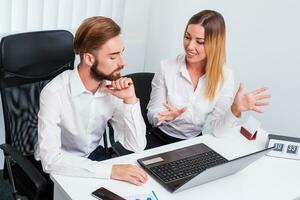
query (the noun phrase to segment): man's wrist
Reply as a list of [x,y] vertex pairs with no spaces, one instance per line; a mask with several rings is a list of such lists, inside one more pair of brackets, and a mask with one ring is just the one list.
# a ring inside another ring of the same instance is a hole
[[125,104],[132,104],[132,105],[138,102],[138,98],[135,96],[127,98],[126,98],[123,100]]

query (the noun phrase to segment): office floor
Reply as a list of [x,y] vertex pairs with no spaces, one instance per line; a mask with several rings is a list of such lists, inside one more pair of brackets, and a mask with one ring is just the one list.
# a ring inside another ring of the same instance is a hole
[[3,177],[3,170],[0,170],[0,199],[3,200],[13,200],[13,196],[12,195],[10,186],[8,182],[8,180],[4,180]]

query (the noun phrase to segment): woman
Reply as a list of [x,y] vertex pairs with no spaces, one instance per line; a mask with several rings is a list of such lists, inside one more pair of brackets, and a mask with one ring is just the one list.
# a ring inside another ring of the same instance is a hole
[[148,107],[148,117],[149,121],[153,126],[157,127],[155,133],[160,139],[165,144],[171,143],[201,135],[205,123],[210,115],[210,124],[215,135],[224,132],[225,128],[231,127],[236,123],[242,112],[253,111],[261,113],[260,106],[269,105],[264,100],[271,97],[271,95],[262,93],[268,88],[261,88],[249,93],[245,94],[243,90],[243,86],[241,83],[233,101],[234,85],[234,78],[231,70],[224,67],[225,61],[225,23],[221,14],[215,11],[205,10],[194,15],[189,21],[185,29],[183,43],[185,54],[169,60],[162,61],[160,71],[153,77],[151,97]]

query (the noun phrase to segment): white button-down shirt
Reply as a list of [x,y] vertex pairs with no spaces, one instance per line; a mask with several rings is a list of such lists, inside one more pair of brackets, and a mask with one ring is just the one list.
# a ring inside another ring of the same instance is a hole
[[44,171],[50,173],[72,176],[106,178],[110,178],[112,166],[103,164],[97,161],[92,161],[87,158],[92,151],[98,146],[106,127],[107,121],[110,121],[114,129],[117,140],[127,149],[136,152],[142,151],[146,147],[145,126],[141,113],[139,102],[133,105],[125,104],[119,99],[98,89],[95,94],[85,89],[77,69],[66,71],[54,78],[42,91],[40,97],[40,110],[38,114],[38,142],[36,146],[35,157],[37,160],[41,160]]
[[165,111],[163,103],[166,102],[177,108],[187,107],[186,111],[174,120],[161,124],[159,128],[167,134],[173,137],[184,139],[192,138],[200,134],[208,118],[210,119],[210,124],[214,134],[226,132],[224,129],[232,127],[238,120],[232,113],[230,108],[232,101],[234,90],[234,77],[232,71],[229,69],[224,67],[224,81],[223,85],[220,84],[215,98],[212,102],[208,101],[205,96],[206,88],[206,75],[200,76],[195,92],[186,66],[185,59],[185,55],[178,55],[176,58],[167,60],[161,62],[161,67],[159,72],[155,74],[152,83],[151,99],[148,105],[148,119],[153,126],[156,126],[157,122],[158,113]]

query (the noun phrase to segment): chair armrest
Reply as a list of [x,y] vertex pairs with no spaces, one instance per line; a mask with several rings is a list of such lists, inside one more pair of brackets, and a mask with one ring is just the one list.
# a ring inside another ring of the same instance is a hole
[[112,147],[113,151],[118,155],[116,156],[121,156],[133,153],[132,151],[125,149],[121,143],[117,141],[117,143],[116,141],[113,145],[112,143]]
[[24,156],[22,155],[10,145],[6,144],[2,144],[1,146],[0,144],[0,149],[2,149],[4,151],[4,155],[7,156],[11,156],[11,157],[19,166],[26,174],[28,176],[35,186],[37,190],[37,194],[41,194],[46,188],[47,186],[47,182],[46,180],[36,167]]
[[160,134],[158,133],[157,132],[156,130],[153,126],[149,125],[151,126],[147,126],[147,132],[151,133],[149,134]]
[[112,150],[113,148],[114,153],[116,153],[116,156],[121,156],[133,153],[132,151],[125,149],[121,143],[117,141],[115,141],[114,136],[114,130],[111,124],[108,121],[108,125],[107,123],[109,129],[108,133],[109,135],[109,139],[111,144]]

